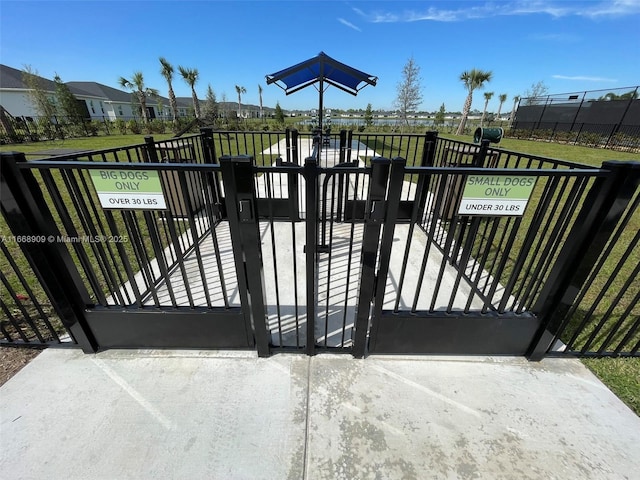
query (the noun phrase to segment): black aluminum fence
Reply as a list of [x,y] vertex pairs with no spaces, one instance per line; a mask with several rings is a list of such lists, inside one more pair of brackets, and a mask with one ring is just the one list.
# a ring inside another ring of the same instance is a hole
[[[606,164],[600,169],[478,145],[440,139],[435,135],[367,135],[348,132],[319,136],[285,132],[206,132],[195,136],[96,152],[9,165],[3,156],[3,213],[13,232],[3,225],[3,233],[33,239],[29,242],[4,242],[3,282],[10,287],[2,298],[4,344],[49,344],[78,342],[86,351],[113,346],[174,346],[182,341],[192,346],[257,347],[260,354],[281,350],[336,350],[354,353],[407,351],[452,351],[439,330],[444,323],[467,332],[465,343],[484,336],[489,343],[502,334],[512,350],[538,357],[547,354],[638,355],[639,330],[638,309],[638,168],[632,164]],[[537,178],[530,204],[523,216],[463,216],[456,213],[466,176],[488,173],[499,175],[525,174]],[[120,163],[132,172],[158,171],[167,201],[167,210],[102,210],[90,179],[91,171],[117,168]],[[33,217],[29,223],[9,207],[18,202]],[[162,338],[164,328],[181,340]],[[520,335],[526,339],[514,346],[512,339]],[[510,324],[509,335],[496,327]],[[42,192],[32,200],[22,193]],[[445,271],[456,271],[451,284]],[[56,241],[34,241],[43,235]],[[27,308],[35,297],[39,305]],[[463,349],[474,353],[473,343]]]
[[606,356],[638,356],[640,345],[640,228],[640,190],[631,185],[621,186],[627,190],[617,193],[629,202],[625,207],[618,207],[618,220],[610,219],[606,234],[600,232],[594,239],[595,249],[585,252],[585,257],[571,274],[570,289],[572,296],[562,302],[552,317],[549,331],[554,334],[548,341],[553,347],[547,352],[555,355]]
[[60,319],[64,314],[57,306],[51,303],[48,293],[40,282],[35,272],[25,262],[21,262],[24,258],[20,251],[12,251],[11,244],[15,243],[5,238],[0,245],[0,260],[3,266],[0,276],[3,287],[3,293],[0,297],[0,306],[3,318],[0,322],[0,342],[8,344],[41,345],[76,345],[75,339],[65,328]]
[[138,117],[120,117],[113,119],[107,116],[87,118],[56,115],[51,117],[33,116],[9,116],[4,112],[0,112],[0,144],[16,144],[28,142],[49,142],[56,145],[63,144],[65,139],[100,135],[151,134],[162,134],[182,131],[189,128],[195,118],[190,117],[179,117],[175,123],[169,119],[152,118],[147,123]]
[[638,86],[619,89],[578,92],[523,98],[520,103],[509,135],[519,138],[529,138],[607,148],[637,151],[640,147],[640,100],[638,100]]
[[[14,117],[3,114],[0,120],[0,143],[5,144],[46,141],[60,143],[67,138],[95,136],[99,133],[108,135],[114,133],[126,133],[128,124],[122,120],[122,128],[117,127],[121,124],[113,122],[105,117],[96,120],[58,116],[49,117],[33,116],[26,116]],[[138,134],[142,131],[141,127],[136,129]]]
[[592,147],[606,148],[623,151],[640,151],[640,125],[598,124],[585,123],[539,122],[527,122],[521,121],[514,124],[507,135],[511,138],[534,140],[539,140]]
[[[64,251],[66,260],[80,266],[82,279],[73,279],[86,305],[98,304],[107,308],[130,304],[141,306],[147,297],[157,298],[157,287],[169,270],[183,267],[183,258],[198,246],[213,224],[219,221],[220,213],[216,209],[217,202],[191,192],[206,192],[201,178],[197,174],[170,172],[170,165],[176,163],[203,163],[211,160],[200,135],[154,143],[150,137],[145,144],[50,158],[54,164],[68,166],[74,163],[143,165],[149,162],[168,164],[161,175],[168,192],[166,211],[112,211],[102,209],[87,170],[51,167],[38,160],[30,162],[33,178],[42,193],[40,204],[34,207],[43,213],[39,235],[33,234],[34,225],[23,225],[20,235],[12,234],[7,224],[16,213],[3,205],[2,234],[3,238],[1,262],[5,289],[0,298],[6,319],[2,323],[3,342],[42,345],[75,342],[71,322],[65,322],[71,300],[63,293],[56,290],[55,268],[66,268],[61,264],[47,269],[45,259],[53,251]],[[2,192],[8,194],[14,185],[20,185],[24,191],[35,188],[32,183],[30,187],[6,169],[2,177]],[[185,300],[169,295],[174,306]],[[201,213],[197,216],[188,214],[194,207]],[[193,298],[188,298],[187,303],[193,304]]]

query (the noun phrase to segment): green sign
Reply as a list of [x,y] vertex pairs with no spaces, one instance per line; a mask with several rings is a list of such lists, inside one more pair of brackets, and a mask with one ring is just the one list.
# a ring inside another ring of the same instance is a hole
[[536,177],[515,175],[511,176],[485,175],[468,175],[458,211],[459,215],[508,216],[519,216],[523,215],[536,182]]
[[103,208],[114,209],[137,209],[160,210],[167,209],[158,171],[143,171],[106,169],[104,170],[91,170],[90,175],[101,204]]

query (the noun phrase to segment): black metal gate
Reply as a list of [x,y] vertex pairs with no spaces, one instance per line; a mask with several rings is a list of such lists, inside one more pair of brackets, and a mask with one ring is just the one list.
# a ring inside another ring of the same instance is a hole
[[[285,155],[268,153],[273,163],[256,164],[257,152],[245,156],[226,149],[207,129],[202,135],[108,151],[79,154],[70,159],[27,162],[20,154],[2,154],[2,208],[13,235],[23,238],[20,246],[71,336],[86,352],[104,348],[256,348],[261,357],[277,351],[342,351],[361,357],[369,353],[523,354],[540,359],[558,338],[557,317],[573,291],[572,283],[586,281],[581,269],[599,255],[616,224],[628,210],[640,182],[638,164],[607,162],[600,168],[581,168],[560,162],[492,151],[486,143],[478,146],[440,140],[433,134],[413,138],[410,149],[384,139],[352,138],[351,132],[341,132],[340,137],[310,139],[304,166],[298,162],[305,149],[295,132],[282,137]],[[489,172],[494,176],[524,175],[537,178],[534,191],[523,215],[461,215],[457,211],[466,177]],[[103,209],[90,176],[95,171],[158,172],[167,209]],[[414,155],[390,159],[378,155],[380,143]]]

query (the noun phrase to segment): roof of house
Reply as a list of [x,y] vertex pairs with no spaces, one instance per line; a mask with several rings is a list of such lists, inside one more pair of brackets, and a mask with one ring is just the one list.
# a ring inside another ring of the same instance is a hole
[[96,82],[76,81],[66,82],[66,83],[72,91],[78,90],[86,95],[103,98],[110,101],[131,103],[131,93],[107,86]]
[[[0,65],[0,88],[9,89],[30,89],[23,81],[23,71],[1,64]],[[104,95],[98,95],[84,88],[82,84],[89,83],[87,82],[65,82],[73,94],[79,95],[104,97]],[[36,75],[43,89],[53,92],[56,87],[55,82],[47,78]]]
[[[27,85],[23,81],[23,71],[4,65],[0,64],[0,88],[28,89]],[[51,80],[36,75],[40,80],[43,88],[51,91],[55,90],[55,83]]]
[[[193,101],[192,97],[176,97],[176,100],[179,107],[187,107],[185,108],[193,107]],[[199,98],[199,102],[203,102],[203,100]]]

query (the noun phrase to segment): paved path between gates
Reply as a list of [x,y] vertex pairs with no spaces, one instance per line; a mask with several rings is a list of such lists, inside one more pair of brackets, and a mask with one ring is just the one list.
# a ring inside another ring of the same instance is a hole
[[531,364],[522,358],[476,357],[371,357],[360,361],[347,356],[276,355],[265,359],[248,352],[154,351],[108,351],[93,356],[71,349],[47,349],[0,389],[0,471],[10,479],[212,479],[235,480],[266,479],[537,479],[633,479],[640,470],[640,420],[576,359],[550,359]]

